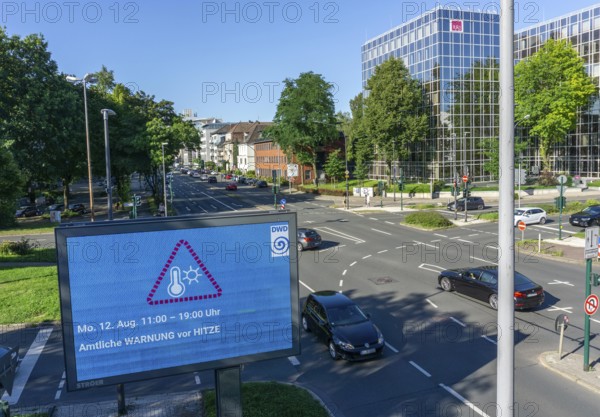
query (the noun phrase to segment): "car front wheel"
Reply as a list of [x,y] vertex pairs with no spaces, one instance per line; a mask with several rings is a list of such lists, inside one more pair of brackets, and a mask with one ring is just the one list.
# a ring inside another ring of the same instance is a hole
[[445,291],[451,291],[452,289],[452,285],[450,281],[447,277],[443,277],[440,282],[441,288]]
[[305,316],[303,314],[301,319],[302,323],[302,326],[304,331],[309,332],[311,331],[309,327],[308,322]]
[[478,211],[479,210],[483,210],[484,209],[484,205],[481,204],[477,206]]
[[335,345],[333,341],[330,341],[329,344],[329,349],[328,347],[329,353],[330,355],[333,360],[338,360],[339,358],[339,356],[336,350],[336,349]]
[[490,305],[492,309],[497,310],[498,306],[498,295],[496,294],[492,294],[489,298],[489,305]]

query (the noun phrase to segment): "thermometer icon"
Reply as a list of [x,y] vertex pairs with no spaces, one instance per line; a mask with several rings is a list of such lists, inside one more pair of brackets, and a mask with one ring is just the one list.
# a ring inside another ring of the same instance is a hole
[[185,287],[181,280],[181,272],[180,268],[175,266],[170,269],[170,281],[169,285],[167,289],[168,292],[171,297],[178,297],[182,295],[185,291]]

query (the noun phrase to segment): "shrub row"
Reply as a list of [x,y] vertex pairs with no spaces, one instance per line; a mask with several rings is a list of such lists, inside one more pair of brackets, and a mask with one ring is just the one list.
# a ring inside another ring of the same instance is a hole
[[411,213],[405,216],[405,223],[420,226],[426,228],[440,228],[452,226],[452,222],[445,217],[441,214],[437,212],[425,211]]

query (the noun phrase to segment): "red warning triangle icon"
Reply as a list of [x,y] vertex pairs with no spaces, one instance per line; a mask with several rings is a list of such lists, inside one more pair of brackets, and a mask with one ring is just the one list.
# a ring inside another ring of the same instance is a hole
[[[186,240],[180,240],[175,246],[166,263],[159,275],[153,287],[148,294],[147,301],[149,305],[158,305],[175,303],[180,302],[187,302],[217,298],[222,295],[222,289],[191,246]],[[179,268],[175,267],[171,268],[171,265],[182,246],[185,247],[214,289],[214,292],[194,295],[184,296],[185,287],[181,279]],[[164,285],[168,285],[168,290],[169,298],[155,299],[154,298],[166,274],[170,273]]]

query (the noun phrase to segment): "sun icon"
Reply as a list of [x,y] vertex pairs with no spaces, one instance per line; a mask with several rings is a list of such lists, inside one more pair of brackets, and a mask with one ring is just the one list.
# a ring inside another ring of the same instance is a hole
[[191,284],[193,282],[199,283],[198,278],[203,275],[202,274],[198,272],[199,268],[193,269],[191,265],[190,264],[189,270],[183,271],[185,275],[184,275],[183,279],[188,281],[188,284]]

